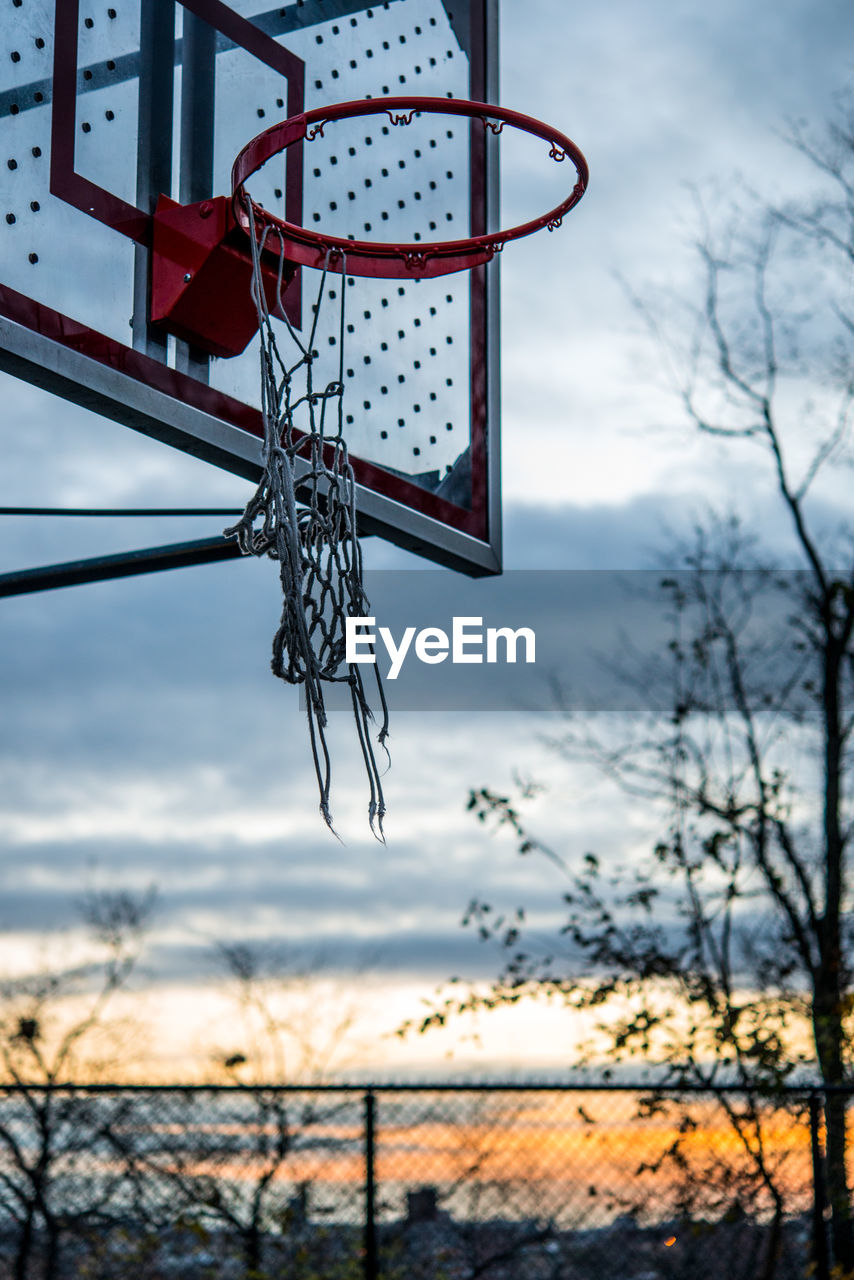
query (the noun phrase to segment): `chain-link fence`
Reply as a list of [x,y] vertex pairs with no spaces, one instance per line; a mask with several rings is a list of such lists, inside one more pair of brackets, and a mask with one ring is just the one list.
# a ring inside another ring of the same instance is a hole
[[596,1087],[397,1086],[300,1088],[18,1087],[0,1089],[0,1278],[12,1280],[168,1280],[588,1280],[826,1280],[830,1272],[823,1174],[823,1094],[788,1090],[768,1101],[741,1091],[666,1091],[609,1085]]

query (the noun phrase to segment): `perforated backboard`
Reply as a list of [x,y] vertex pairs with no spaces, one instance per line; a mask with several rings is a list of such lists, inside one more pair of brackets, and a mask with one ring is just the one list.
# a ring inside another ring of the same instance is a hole
[[[229,193],[231,163],[245,143],[271,123],[327,103],[409,94],[497,101],[497,0],[295,0],[269,9],[262,0],[94,0],[6,0],[0,51],[0,367],[252,481],[261,473],[257,338],[235,359],[211,358],[150,322],[152,212],[161,193],[185,204]],[[346,295],[345,409],[363,527],[441,563],[478,575],[500,570],[498,435],[497,263],[433,280],[352,280]],[[496,139],[464,118],[430,115],[396,129],[379,116],[343,122],[269,163],[253,181],[252,195],[290,221],[360,239],[427,241],[486,233],[497,227]],[[287,290],[287,313],[306,332],[319,274],[306,267]],[[337,370],[337,298],[328,296],[318,332],[317,347]],[[331,296],[340,289],[340,277],[328,283]]]

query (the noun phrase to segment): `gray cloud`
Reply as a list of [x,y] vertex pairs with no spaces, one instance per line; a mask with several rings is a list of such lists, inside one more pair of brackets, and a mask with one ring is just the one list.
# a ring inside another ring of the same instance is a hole
[[[228,564],[2,602],[0,636],[3,706],[0,758],[2,929],[37,934],[74,925],[74,900],[90,876],[105,884],[160,884],[161,900],[150,966],[161,980],[207,976],[210,937],[286,940],[307,949],[322,939],[346,965],[370,946],[388,972],[488,973],[489,954],[458,926],[471,894],[483,891],[501,908],[524,900],[544,926],[555,919],[561,882],[552,867],[517,858],[510,840],[494,839],[463,812],[468,786],[510,786],[514,765],[553,784],[537,815],[539,833],[570,855],[592,847],[617,861],[646,846],[656,819],[607,802],[592,775],[558,765],[535,739],[540,722],[527,717],[401,714],[393,725],[388,848],[377,847],[366,831],[364,790],[347,717],[333,717],[335,810],[348,843],[342,848],[322,829],[297,695],[274,682],[267,665],[279,605],[274,565]],[[718,182],[723,210],[739,169],[752,187],[784,194],[803,191],[804,175],[776,133],[791,115],[822,121],[837,89],[851,83],[854,12],[847,0],[701,4],[694,0],[573,7],[550,0],[503,4],[504,103],[542,117],[578,139],[591,163],[591,190],[563,228],[509,248],[503,257],[504,409],[507,564],[513,569],[646,569],[655,564],[670,534],[686,535],[706,504],[740,494],[763,537],[786,560],[792,543],[758,460],[699,447],[681,432],[650,429],[678,421],[636,316],[612,275],[690,288],[693,277],[691,183]],[[242,504],[247,484],[3,376],[3,501],[17,503]],[[0,564],[8,569],[201,536],[220,527],[213,521],[56,522],[15,520],[3,523]],[[552,179],[525,158],[504,165],[505,216],[514,217],[517,186],[536,204]],[[423,567],[414,557],[369,539],[365,559],[376,571]],[[842,500],[818,513],[827,532],[846,514]]]

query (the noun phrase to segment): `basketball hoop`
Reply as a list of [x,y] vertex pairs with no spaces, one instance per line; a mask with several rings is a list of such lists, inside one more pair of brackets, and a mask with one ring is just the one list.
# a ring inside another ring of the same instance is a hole
[[[276,231],[284,258],[299,265],[342,272],[345,257],[349,274],[382,278],[412,278],[433,277],[473,268],[491,260],[509,242],[543,229],[556,230],[566,214],[580,201],[588,182],[588,169],[583,154],[568,137],[536,119],[504,108],[462,99],[400,96],[347,102],[310,110],[268,128],[249,142],[238,155],[232,170],[232,205],[235,221],[248,235],[265,227]],[[406,127],[420,113],[466,116],[497,136],[507,125],[544,140],[549,146],[548,157],[559,163],[570,160],[577,178],[567,198],[545,214],[505,230],[450,241],[391,243],[337,237],[288,222],[269,212],[251,198],[245,184],[269,159],[301,141],[310,143],[323,135],[326,126],[340,120],[384,113],[395,127]]]
[[[278,562],[283,596],[281,621],[273,643],[272,671],[286,682],[303,685],[322,816],[334,832],[330,807],[331,773],[324,688],[328,681],[348,685],[370,792],[369,823],[380,840],[385,808],[380,774],[369,731],[374,718],[358,663],[346,663],[346,619],[369,616],[371,609],[364,590],[356,508],[356,483],[344,430],[345,304],[349,276],[420,280],[487,264],[509,242],[545,228],[554,231],[583,194],[589,178],[585,158],[570,139],[536,120],[505,109],[458,99],[398,97],[347,102],[297,115],[260,133],[239,153],[232,172],[231,232],[245,233],[251,262],[251,297],[261,338],[261,398],[264,424],[263,477],[241,520],[224,533],[236,539],[245,554],[266,555]],[[395,127],[406,127],[420,112],[465,116],[497,136],[507,124],[544,140],[554,162],[571,161],[577,178],[563,201],[540,217],[505,230],[442,242],[383,243],[339,238],[285,221],[262,207],[248,192],[245,184],[268,160],[299,142],[311,143],[337,120],[383,113]],[[282,297],[295,265],[319,269],[321,275],[308,339],[301,339],[288,318]],[[341,275],[334,377],[318,379],[320,353],[315,344],[328,273]],[[374,664],[381,715],[378,743],[384,747],[389,724],[379,669]],[[281,322],[297,353],[289,359],[281,353],[272,318]]]

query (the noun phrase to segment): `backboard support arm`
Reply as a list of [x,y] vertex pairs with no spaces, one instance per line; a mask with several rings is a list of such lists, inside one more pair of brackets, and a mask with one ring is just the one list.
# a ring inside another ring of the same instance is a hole
[[[136,201],[139,208],[153,214],[159,194],[171,192],[174,78],[175,11],[174,0],[143,0],[140,17],[138,148]],[[134,348],[156,358],[165,359],[168,340],[165,333],[150,326],[148,317],[149,267],[149,249],[136,243],[134,257],[134,303],[132,327]]]

